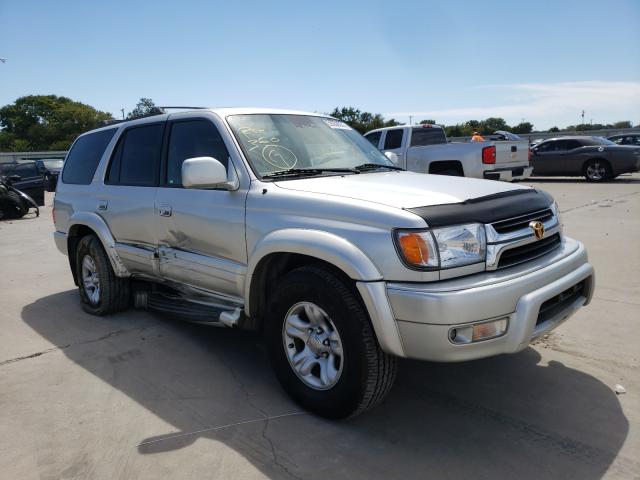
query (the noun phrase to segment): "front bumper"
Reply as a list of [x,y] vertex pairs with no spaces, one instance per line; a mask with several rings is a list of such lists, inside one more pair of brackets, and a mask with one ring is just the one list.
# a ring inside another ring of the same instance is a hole
[[[580,242],[566,238],[560,249],[544,258],[517,267],[429,284],[386,283],[386,293],[401,346],[403,356],[417,359],[448,362],[470,360],[507,353],[512,353],[522,350],[534,339],[552,330],[583,306],[589,303],[594,291],[594,269],[588,262],[586,250]],[[508,317],[507,331],[500,337],[468,344],[456,344],[449,340],[449,334],[452,328],[462,328],[479,322]],[[540,306],[582,282],[582,289],[577,295],[539,319]],[[379,321],[374,313],[371,321]],[[385,338],[381,347],[388,343]]]

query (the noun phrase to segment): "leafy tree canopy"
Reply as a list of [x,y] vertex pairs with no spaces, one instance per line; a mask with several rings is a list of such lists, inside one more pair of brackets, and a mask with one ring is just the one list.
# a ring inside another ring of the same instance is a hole
[[138,102],[133,110],[127,115],[127,119],[133,119],[145,117],[153,115],[161,114],[164,112],[156,106],[152,99],[148,98],[141,98]]
[[396,121],[395,119],[385,120],[381,114],[374,114],[362,111],[353,107],[344,107],[340,108],[336,107],[330,115],[341,120],[349,125],[353,128],[361,133],[365,133],[371,130],[384,127],[401,125],[401,123]]
[[66,150],[78,135],[88,130],[101,126],[107,121],[112,119],[111,114],[99,111],[88,105],[74,101],[69,98],[52,95],[31,95],[18,98],[13,104],[6,105],[0,109],[0,149],[12,151],[37,150]]

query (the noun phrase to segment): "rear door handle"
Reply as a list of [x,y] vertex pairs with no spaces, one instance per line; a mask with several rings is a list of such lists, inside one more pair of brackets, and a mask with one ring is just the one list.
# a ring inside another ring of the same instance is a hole
[[108,206],[108,201],[106,200],[100,200],[99,199],[97,208],[102,211],[107,210]]
[[172,209],[171,206],[166,205],[162,205],[158,207],[159,211],[159,215],[165,217],[170,217],[172,213]]

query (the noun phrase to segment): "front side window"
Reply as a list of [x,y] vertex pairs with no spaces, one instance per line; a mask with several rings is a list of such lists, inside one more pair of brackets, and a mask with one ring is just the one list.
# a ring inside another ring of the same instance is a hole
[[189,158],[206,156],[215,158],[227,167],[229,158],[229,154],[222,138],[218,130],[210,121],[203,120],[177,122],[172,124],[170,133],[167,162],[167,171],[166,184],[170,186],[182,186],[181,175],[182,163]]
[[282,114],[240,114],[227,117],[228,122],[245,155],[255,172],[261,176],[291,169],[349,169],[366,164],[394,167],[392,163],[368,141],[345,123],[335,119],[317,116]]
[[160,158],[163,130],[164,124],[152,124],[128,129],[120,139],[112,157],[106,183],[111,184],[138,186],[155,186]]
[[401,147],[402,143],[403,133],[403,129],[396,129],[392,130],[388,130],[385,139],[384,146],[384,150],[396,149]]
[[90,184],[92,180],[98,165],[107,146],[117,131],[115,128],[111,128],[84,135],[77,139],[68,155],[64,164],[64,169],[62,177],[63,182],[69,184]]
[[21,164],[14,168],[10,175],[18,175],[24,179],[32,177],[37,177],[41,175],[36,167],[35,163],[27,163],[25,164]]

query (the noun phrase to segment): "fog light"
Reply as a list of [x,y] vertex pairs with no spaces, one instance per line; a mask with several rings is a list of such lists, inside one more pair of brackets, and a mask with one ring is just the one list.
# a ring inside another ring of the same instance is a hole
[[485,322],[473,324],[473,325],[452,328],[449,332],[449,338],[452,343],[457,344],[466,344],[473,343],[498,337],[502,335],[506,332],[508,324],[508,317],[502,317],[502,318]]

